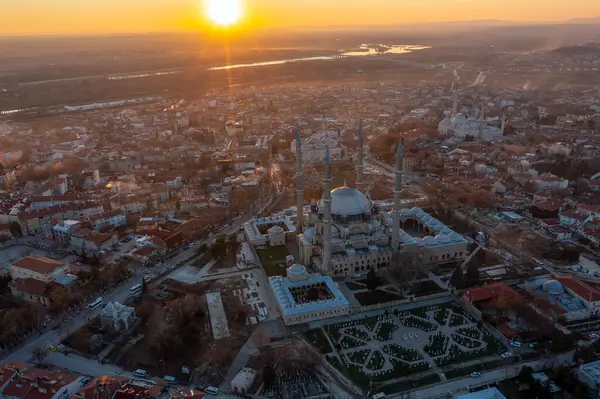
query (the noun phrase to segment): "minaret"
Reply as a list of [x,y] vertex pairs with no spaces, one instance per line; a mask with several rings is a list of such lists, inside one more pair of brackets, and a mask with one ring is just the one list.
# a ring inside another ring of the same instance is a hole
[[325,274],[329,274],[332,250],[331,245],[331,223],[332,219],[331,214],[331,184],[332,180],[331,173],[330,157],[329,146],[326,150],[325,160],[323,186],[324,191],[323,194],[323,201],[324,205],[323,218],[323,258],[322,256],[323,263],[321,271]]
[[503,137],[505,133],[506,116],[503,113],[502,117],[501,126],[501,131]]
[[356,189],[362,193],[364,187],[363,186],[364,182],[363,181],[363,167],[364,169],[363,161],[364,153],[363,142],[363,138],[362,119],[360,119],[359,123],[358,140],[357,161],[356,170],[357,168]]
[[458,109],[458,101],[456,91],[454,91],[453,100],[452,117],[454,117],[457,115]]
[[299,125],[296,128],[296,196],[297,216],[296,233],[298,234],[302,233],[303,229],[304,220],[303,207],[303,177],[302,160],[302,156],[301,139]]
[[394,196],[394,207],[392,216],[393,220],[392,233],[392,250],[397,250],[399,247],[399,233],[400,225],[399,216],[402,204],[401,203],[402,183],[403,161],[403,138],[401,138],[398,147],[396,157],[395,177]]

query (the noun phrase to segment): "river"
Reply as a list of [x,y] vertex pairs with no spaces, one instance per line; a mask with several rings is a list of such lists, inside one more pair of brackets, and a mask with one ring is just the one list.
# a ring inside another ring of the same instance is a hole
[[278,65],[295,62],[326,60],[333,60],[341,58],[360,56],[379,56],[389,54],[403,54],[430,48],[429,46],[413,45],[402,45],[362,44],[356,49],[347,51],[341,50],[336,54],[328,56],[324,56],[297,58],[280,60],[256,62],[252,63],[225,65],[208,68],[208,70],[222,70],[242,68]]

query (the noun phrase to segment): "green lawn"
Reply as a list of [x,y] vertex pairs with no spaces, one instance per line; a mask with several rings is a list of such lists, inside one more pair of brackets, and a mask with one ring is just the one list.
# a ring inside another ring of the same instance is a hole
[[481,346],[481,344],[479,341],[469,338],[456,334],[452,334],[452,338],[459,344],[467,348],[477,348]]
[[310,342],[322,352],[320,353],[326,354],[332,352],[331,346],[325,335],[321,329],[313,329],[307,331],[303,333],[307,340]]
[[370,337],[369,334],[362,330],[355,327],[351,327],[353,328],[348,328],[345,330],[345,334],[352,336],[365,341],[370,341]]
[[340,342],[340,345],[341,343],[343,349],[347,349],[357,347],[363,346],[364,344],[365,343],[349,336],[344,336]]
[[387,321],[382,321],[378,326],[377,330],[374,336],[377,340],[383,341],[387,341],[392,339],[393,333],[398,327],[395,323]]
[[284,276],[286,273],[286,256],[291,254],[285,245],[281,245],[279,246],[268,247],[263,249],[256,249],[256,252],[260,260],[262,266],[268,276]]
[[369,348],[366,350],[361,350],[357,351],[347,354],[346,355],[350,361],[361,364],[366,360],[370,352]]
[[390,302],[398,300],[404,299],[401,295],[397,294],[393,294],[385,291],[377,290],[363,292],[354,294],[357,301],[363,306],[367,306],[377,304]]
[[388,395],[410,390],[415,388],[433,384],[440,382],[439,374],[434,373],[422,377],[418,379],[414,380],[413,379],[402,381],[397,382],[385,385],[378,389],[374,391],[378,392],[382,392]]
[[422,331],[429,332],[436,330],[438,328],[435,324],[417,317],[410,316],[405,318],[401,321],[404,326],[409,327],[416,328]]
[[440,287],[432,280],[425,280],[417,283],[412,286],[410,293],[417,297],[435,294],[445,291]]
[[457,326],[465,324],[467,324],[467,322],[463,316],[459,315],[453,314],[450,320],[449,325],[450,326]]
[[382,354],[378,351],[374,351],[373,356],[372,354],[371,358],[366,366],[367,369],[377,371],[375,370],[380,370],[383,366],[385,362],[385,359]]
[[399,358],[403,360],[411,362],[413,361],[422,360],[422,356],[418,351],[405,348],[397,344],[389,344],[383,347],[383,351],[386,353]]
[[448,344],[449,340],[448,336],[442,333],[438,333],[433,335],[430,335],[428,344],[424,346],[423,350],[431,356],[438,356],[443,353],[444,353]]

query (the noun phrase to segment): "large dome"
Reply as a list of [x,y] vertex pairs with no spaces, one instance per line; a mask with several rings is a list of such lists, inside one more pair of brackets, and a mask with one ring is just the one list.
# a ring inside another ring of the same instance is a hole
[[[331,211],[332,215],[340,215],[345,216],[356,215],[366,213],[371,213],[373,203],[366,196],[356,189],[347,187],[342,187],[332,190],[331,195],[332,200],[331,205]],[[324,210],[324,204],[322,200],[320,200],[318,206],[320,210]]]

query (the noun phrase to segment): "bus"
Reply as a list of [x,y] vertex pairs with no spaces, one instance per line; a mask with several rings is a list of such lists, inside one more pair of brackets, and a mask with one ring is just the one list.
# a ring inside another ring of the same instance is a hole
[[98,297],[98,298],[89,304],[87,306],[88,309],[92,310],[96,309],[101,306],[103,302],[103,298],[102,297]]
[[137,284],[129,288],[129,291],[131,295],[136,296],[140,295],[142,291],[142,286],[141,284]]

